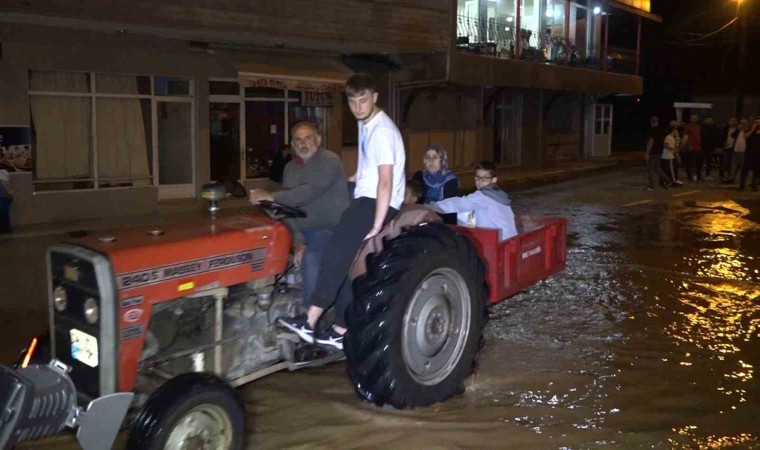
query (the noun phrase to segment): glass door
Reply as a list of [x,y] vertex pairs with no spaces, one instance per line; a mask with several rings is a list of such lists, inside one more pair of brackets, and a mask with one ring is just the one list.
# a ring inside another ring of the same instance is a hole
[[211,180],[223,183],[244,179],[241,170],[241,125],[241,102],[210,102],[210,172]]
[[159,199],[186,198],[194,196],[194,160],[193,153],[195,137],[193,131],[193,103],[189,100],[162,100],[156,100],[155,137],[155,147],[153,166],[158,168],[154,173],[154,182],[159,188]]

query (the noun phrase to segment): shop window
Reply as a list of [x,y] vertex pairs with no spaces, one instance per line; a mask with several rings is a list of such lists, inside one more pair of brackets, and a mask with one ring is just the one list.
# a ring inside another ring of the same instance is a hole
[[136,76],[108,74],[96,74],[96,84],[95,89],[98,94],[113,94],[136,95],[151,95],[151,87],[150,76]]
[[96,101],[96,129],[98,156],[98,187],[147,186],[152,184],[150,163],[152,154],[151,123],[151,99],[127,98],[108,98],[98,97]]
[[347,104],[347,97],[342,93],[341,100],[345,106],[342,109],[342,144],[345,146],[358,146],[358,127],[356,124],[356,119]]
[[190,96],[190,81],[186,79],[168,77],[156,76],[154,80],[155,95],[160,96]]
[[[144,75],[101,74],[70,72],[30,71],[29,76],[32,135],[32,166],[35,191],[147,186],[154,185],[154,164],[169,164],[176,168],[182,168],[179,183],[192,183],[192,172],[183,168],[192,162],[192,127],[190,117],[192,98],[158,100],[151,92],[151,85],[163,93],[154,95],[187,96],[191,91],[191,81],[173,78]],[[153,146],[154,139],[161,143],[162,136],[152,127],[153,117],[158,117],[159,128],[165,128],[175,119],[187,125],[181,137],[177,132],[166,137],[177,145],[162,148],[156,155]],[[155,111],[166,102],[174,102],[164,111]],[[182,158],[178,157],[177,146],[182,146]]]
[[284,91],[285,90],[281,89],[262,87],[245,87],[245,98],[261,98],[284,99]]
[[232,95],[236,96],[240,94],[240,86],[238,82],[234,81],[215,81],[211,80],[213,81],[209,81],[209,95]]
[[42,190],[86,188],[92,187],[93,170],[91,156],[91,119],[90,76],[84,73],[64,72],[35,71],[30,73],[30,87],[39,92],[71,93],[73,95],[50,95],[30,96],[30,105],[32,124],[32,164],[34,176]]
[[88,93],[91,91],[91,77],[90,73],[41,71],[31,71],[29,78],[29,91],[47,92]]

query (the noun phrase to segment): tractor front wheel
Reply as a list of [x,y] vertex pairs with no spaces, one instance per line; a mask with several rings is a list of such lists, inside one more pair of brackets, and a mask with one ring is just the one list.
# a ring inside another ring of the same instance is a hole
[[242,402],[234,389],[222,380],[210,374],[196,373],[188,373],[173,378],[159,388],[149,399],[134,420],[129,436],[128,449],[163,450],[200,449],[222,450],[239,450],[243,448],[245,432],[245,414]]

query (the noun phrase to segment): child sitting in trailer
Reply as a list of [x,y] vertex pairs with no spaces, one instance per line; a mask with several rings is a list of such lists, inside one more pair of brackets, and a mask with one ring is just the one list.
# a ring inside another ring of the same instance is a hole
[[476,168],[475,183],[478,190],[474,193],[463,197],[455,197],[439,201],[430,205],[440,214],[457,213],[457,223],[462,226],[499,229],[499,240],[505,240],[517,235],[515,219],[511,206],[511,200],[506,192],[498,188],[496,173],[494,164],[488,161],[483,161]]

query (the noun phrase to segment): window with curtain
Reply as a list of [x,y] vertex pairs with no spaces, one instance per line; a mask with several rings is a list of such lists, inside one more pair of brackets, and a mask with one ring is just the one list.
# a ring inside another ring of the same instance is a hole
[[91,188],[93,179],[91,131],[91,115],[90,79],[88,74],[80,73],[32,71],[30,75],[30,90],[41,94],[29,96],[33,129],[33,172],[35,180],[42,182],[39,186],[41,190],[58,189]]
[[154,156],[153,99],[165,96],[190,96],[190,81],[176,78],[150,76],[31,70],[29,74],[30,105],[33,131],[34,181],[36,191],[148,186],[154,185]]

